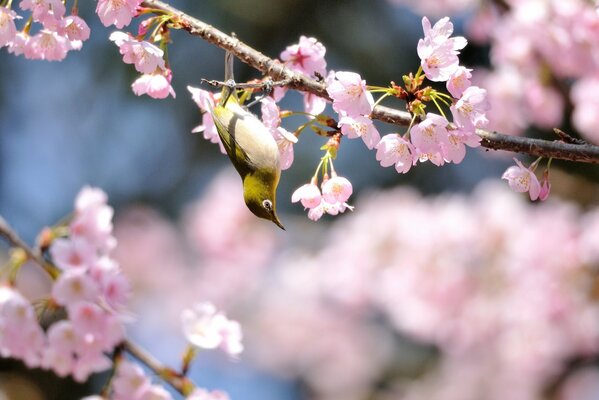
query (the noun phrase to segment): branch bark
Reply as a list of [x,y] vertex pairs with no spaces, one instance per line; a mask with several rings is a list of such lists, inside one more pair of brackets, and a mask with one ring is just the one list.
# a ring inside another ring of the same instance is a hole
[[[289,80],[288,87],[301,91],[311,93],[320,97],[330,100],[324,83],[288,69],[284,64],[265,55],[236,38],[226,34],[212,26],[173,7],[159,0],[144,0],[142,6],[163,11],[176,16],[182,27],[191,34],[198,36],[220,48],[231,52],[242,61],[250,66],[275,80]],[[515,136],[478,129],[477,134],[482,138],[481,145],[491,150],[501,150],[525,154],[536,157],[551,157],[558,159],[580,162],[599,164],[599,145],[566,143],[557,140],[553,141]],[[376,106],[370,117],[395,125],[405,126],[409,125],[411,117],[408,112],[380,105]]]

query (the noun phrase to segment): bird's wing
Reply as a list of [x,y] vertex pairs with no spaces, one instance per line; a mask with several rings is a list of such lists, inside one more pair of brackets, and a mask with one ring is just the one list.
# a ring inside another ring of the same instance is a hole
[[235,135],[239,118],[236,114],[225,108],[217,106],[212,111],[213,120],[220,138],[228,155],[239,172],[243,176],[251,170],[252,161],[239,143]]

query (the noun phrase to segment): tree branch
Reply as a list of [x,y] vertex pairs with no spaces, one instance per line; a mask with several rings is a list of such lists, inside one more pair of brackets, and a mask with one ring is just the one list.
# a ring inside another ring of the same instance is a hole
[[[183,376],[172,369],[163,365],[145,350],[130,340],[126,340],[122,343],[123,349],[145,365],[173,388],[183,395],[188,395],[194,389],[194,385],[187,377]],[[48,262],[37,252],[24,241],[19,236],[1,215],[0,217],[0,236],[5,238],[8,243],[14,247],[22,249],[30,260],[40,265],[51,277],[54,281],[58,277],[59,271],[57,267]]]
[[[220,48],[230,51],[239,59],[250,66],[275,80],[284,80],[289,81],[288,87],[313,94],[331,101],[324,83],[293,71],[277,60],[270,58],[234,37],[226,34],[212,26],[177,9],[159,0],[145,0],[141,6],[164,11],[177,17],[177,22],[192,35],[198,36]],[[477,133],[482,139],[481,145],[489,149],[507,151],[526,154],[536,157],[540,156],[572,161],[599,164],[599,146],[587,144],[578,144],[514,136],[478,129]],[[404,126],[410,125],[411,115],[407,112],[379,105],[372,111],[371,118],[397,125]]]

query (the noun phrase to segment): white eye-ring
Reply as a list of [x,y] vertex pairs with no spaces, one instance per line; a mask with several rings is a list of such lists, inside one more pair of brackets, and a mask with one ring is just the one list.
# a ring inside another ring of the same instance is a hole
[[267,199],[263,201],[262,204],[265,209],[269,211],[272,211],[272,202],[269,200]]

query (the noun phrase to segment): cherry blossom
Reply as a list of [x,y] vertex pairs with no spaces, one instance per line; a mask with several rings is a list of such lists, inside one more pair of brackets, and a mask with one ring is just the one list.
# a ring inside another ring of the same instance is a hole
[[486,98],[486,90],[476,86],[471,86],[464,90],[461,97],[456,103],[450,107],[454,119],[454,123],[461,127],[468,128],[481,128],[486,126],[488,122],[486,114],[490,107],[488,100]]
[[461,37],[450,38],[449,36],[453,33],[453,26],[448,17],[441,19],[431,28],[428,18],[423,17],[422,22],[425,37],[419,40],[417,47],[418,56],[421,60],[421,66],[427,78],[433,81],[447,81],[456,71],[459,65],[458,52],[466,46],[467,42],[465,38]]
[[376,146],[377,151],[376,158],[381,164],[384,167],[394,165],[398,173],[407,173],[413,165],[415,150],[411,143],[407,141],[397,134],[386,134],[379,142]]
[[313,37],[308,37],[301,35],[299,43],[287,47],[280,55],[281,60],[285,62],[288,67],[293,70],[311,76],[318,74],[321,76],[326,76],[326,65],[325,56],[326,50],[323,44]]
[[292,195],[291,201],[294,203],[300,201],[302,205],[306,208],[314,208],[320,205],[322,196],[320,190],[314,180],[310,184],[305,184],[294,191]]
[[50,15],[51,19],[60,20],[64,15],[66,10],[64,5],[61,0],[21,0],[20,4],[20,8],[24,10],[31,10],[33,19],[37,21],[42,21]]
[[520,193],[525,192],[529,192],[530,198],[533,201],[537,200],[541,192],[541,186],[534,172],[528,168],[524,167],[520,161],[514,158],[517,166],[512,166],[507,169],[502,176],[502,179],[506,179],[511,189]]
[[322,187],[322,196],[324,200],[328,203],[333,204],[340,203],[344,203],[348,200],[351,195],[353,191],[352,185],[348,179],[344,177],[339,176],[334,172],[332,177],[323,182]]
[[230,355],[234,356],[240,354],[243,350],[243,346],[241,342],[242,335],[240,325],[235,321],[230,320],[223,314],[217,311],[214,305],[210,303],[197,303],[191,308],[185,309],[181,315],[183,330],[185,336],[190,344],[201,348],[212,349],[219,347]]
[[17,33],[15,24],[14,20],[20,17],[12,10],[5,7],[0,7],[0,47],[6,46],[8,44],[13,41]]
[[365,116],[349,117],[351,116],[344,116],[339,121],[339,125],[341,132],[349,138],[356,138],[361,137],[368,148],[373,149],[380,140],[380,134],[374,125],[372,120]]
[[465,89],[471,86],[470,78],[473,77],[471,73],[472,69],[467,68],[459,66],[450,77],[447,82],[447,89],[453,97],[459,99],[462,95]]
[[143,0],[98,0],[96,11],[103,25],[106,26],[114,25],[119,29],[120,29],[130,24],[133,17],[136,13],[138,8],[142,1]]
[[35,35],[30,37],[27,43],[25,54],[26,58],[33,59],[40,59],[50,61],[61,61],[66,57],[67,53],[70,49],[70,44],[66,37],[60,35],[56,32],[47,30],[42,30]]
[[352,72],[334,72],[327,80],[327,92],[333,100],[333,109],[338,113],[344,116],[358,118],[363,115],[369,115],[372,111],[374,104],[374,100],[372,94],[366,90],[366,82],[361,78],[359,74]]
[[139,96],[146,94],[155,99],[164,99],[170,95],[174,98],[177,97],[171,85],[172,74],[170,69],[166,70],[157,70],[156,72],[149,74],[144,74],[137,79],[131,86],[134,93]]
[[280,126],[281,122],[280,111],[273,98],[269,97],[265,97],[261,102],[261,106],[262,120],[264,124],[270,131],[278,145],[280,156],[280,165],[282,170],[286,170],[292,165],[294,158],[294,152],[293,145],[298,141],[297,137]]
[[449,147],[449,133],[447,128],[450,123],[443,117],[434,113],[428,113],[423,121],[413,126],[410,132],[411,141],[415,148],[417,153],[431,154],[442,153],[442,147]]
[[202,132],[205,139],[206,139],[213,143],[218,143],[221,153],[226,154],[226,151],[218,133],[212,117],[211,111],[214,107],[220,96],[220,94],[211,92],[198,88],[187,86],[188,91],[190,92],[194,101],[198,106],[202,112],[202,124],[196,127],[191,131],[194,133]]
[[123,62],[130,64],[134,64],[137,71],[143,74],[153,74],[157,69],[164,70],[165,68],[164,54],[163,50],[152,44],[146,41],[139,41],[128,34],[120,31],[116,31],[111,34],[109,38],[112,41],[119,47],[119,51],[123,56]]

